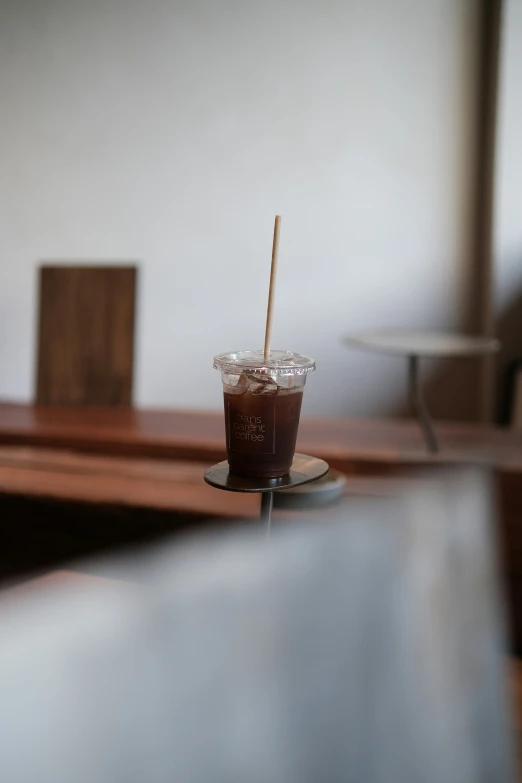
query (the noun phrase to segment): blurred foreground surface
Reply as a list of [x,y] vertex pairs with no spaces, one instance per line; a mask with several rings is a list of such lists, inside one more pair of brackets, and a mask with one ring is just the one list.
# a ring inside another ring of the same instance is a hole
[[494,502],[488,475],[465,469],[397,483],[371,498],[356,500],[338,517],[317,513],[317,523],[284,526],[268,542],[262,530],[248,530],[170,546],[114,563],[111,570],[123,581],[99,582],[95,588],[44,588],[36,594],[16,591],[0,600],[0,770],[8,783],[172,782],[197,783],[315,783],[319,781],[366,783],[513,781],[513,753],[505,675],[503,612],[498,593],[493,540]]

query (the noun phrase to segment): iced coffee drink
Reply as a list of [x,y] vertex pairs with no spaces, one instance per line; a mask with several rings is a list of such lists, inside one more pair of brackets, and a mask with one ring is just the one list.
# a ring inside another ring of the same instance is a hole
[[269,358],[265,360],[263,351],[245,351],[220,355],[214,358],[214,367],[222,372],[224,395],[226,442],[230,471],[236,475],[257,478],[273,478],[282,476],[289,472],[294,456],[303,392],[307,374],[315,369],[315,360],[298,354],[282,351],[271,351]]

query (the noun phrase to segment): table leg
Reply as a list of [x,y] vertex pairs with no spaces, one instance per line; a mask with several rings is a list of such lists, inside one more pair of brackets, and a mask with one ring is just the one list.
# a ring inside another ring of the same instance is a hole
[[260,518],[262,522],[266,523],[267,534],[270,536],[271,530],[271,521],[273,505],[273,492],[261,492],[261,505]]
[[411,354],[408,359],[409,392],[411,403],[416,414],[429,452],[435,453],[439,451],[439,447],[432,425],[431,419],[423,398],[419,378],[419,357]]

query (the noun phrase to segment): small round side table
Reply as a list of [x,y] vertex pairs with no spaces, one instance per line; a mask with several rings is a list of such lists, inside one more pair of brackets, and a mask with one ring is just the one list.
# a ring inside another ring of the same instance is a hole
[[413,409],[417,417],[429,451],[435,453],[440,449],[433,428],[429,412],[423,398],[419,377],[419,362],[421,358],[448,358],[485,356],[497,352],[500,347],[499,341],[492,338],[443,333],[430,333],[399,331],[383,331],[350,336],[346,337],[344,341],[352,347],[375,352],[407,358],[409,395]]
[[271,530],[271,521],[274,493],[275,491],[287,489],[317,480],[327,473],[329,466],[325,461],[311,456],[296,453],[289,473],[279,478],[266,479],[239,477],[229,472],[229,466],[227,461],[220,462],[207,470],[204,475],[205,482],[218,489],[236,492],[261,493],[261,507],[260,518],[266,524],[268,534]]

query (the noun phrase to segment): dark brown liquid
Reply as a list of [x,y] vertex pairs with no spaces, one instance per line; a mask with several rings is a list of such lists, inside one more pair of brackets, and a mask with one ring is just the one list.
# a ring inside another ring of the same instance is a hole
[[225,393],[224,397],[228,460],[231,472],[241,476],[265,478],[282,476],[289,472],[294,456],[303,391],[293,391],[279,390],[275,395],[254,395],[249,391],[239,395]]

